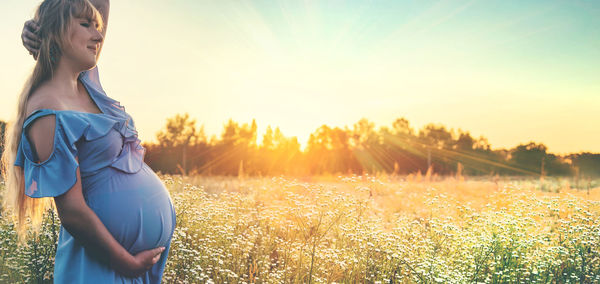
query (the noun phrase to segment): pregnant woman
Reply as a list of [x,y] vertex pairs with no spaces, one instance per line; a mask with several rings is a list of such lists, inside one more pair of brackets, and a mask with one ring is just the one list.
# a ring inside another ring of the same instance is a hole
[[3,161],[8,201],[17,216],[20,237],[24,236],[25,220],[28,215],[34,224],[39,223],[47,197],[53,197],[61,222],[60,232],[55,260],[54,279],[56,283],[160,283],[165,266],[176,221],[174,209],[168,192],[158,177],[143,161],[145,150],[141,145],[132,118],[119,103],[105,94],[100,84],[96,63],[105,33],[108,14],[108,0],[45,0],[40,4],[30,25],[35,25],[35,35],[24,32],[24,43],[37,59],[34,69],[18,100],[17,114],[8,132]]

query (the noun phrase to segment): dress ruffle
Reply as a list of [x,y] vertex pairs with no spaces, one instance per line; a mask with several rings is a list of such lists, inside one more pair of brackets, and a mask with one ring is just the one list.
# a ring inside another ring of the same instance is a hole
[[100,83],[97,65],[94,69],[82,72],[80,78],[86,88],[104,114],[112,116],[123,122],[119,127],[119,132],[124,136],[124,145],[123,150],[119,156],[112,164],[113,167],[129,173],[138,172],[142,165],[145,153],[145,148],[141,145],[141,141],[138,137],[138,133],[135,127],[134,121],[130,115],[125,111],[125,107],[121,105],[121,103],[106,95]]
[[[92,99],[103,112],[99,114],[67,110],[59,110],[43,109],[37,110],[28,116],[23,125],[23,130],[14,165],[22,167],[25,175],[25,194],[31,197],[52,197],[61,195],[71,188],[77,180],[76,173],[79,164],[76,158],[79,154],[75,143],[83,139],[90,141],[106,136],[113,128],[123,137],[123,146],[118,155],[111,161],[106,161],[106,165],[95,164],[96,169],[108,166],[126,173],[136,173],[142,168],[144,161],[145,149],[142,145],[132,119],[125,111],[124,107],[117,101],[107,96],[100,84],[97,67],[91,70],[80,73],[79,79],[86,88]],[[52,153],[46,161],[36,163],[37,157],[34,157],[34,151],[25,134],[29,125],[36,119],[48,115],[55,115],[56,119],[53,148]],[[87,169],[79,169],[83,172]]]
[[25,194],[31,197],[51,197],[58,196],[64,193],[74,185],[77,179],[76,172],[79,165],[76,159],[77,151],[73,144],[68,144],[69,136],[73,134],[72,131],[65,131],[59,121],[59,117],[56,115],[56,122],[52,154],[48,158],[48,159],[37,164],[33,155],[32,147],[25,135],[26,128],[34,119],[52,113],[47,113],[43,110],[39,110],[30,115],[23,128],[24,129],[18,149],[15,165],[22,167],[24,171],[25,189]]
[[[23,168],[25,176],[25,193],[31,197],[51,197],[58,196],[64,193],[76,183],[76,171],[79,165],[76,159],[78,152],[75,143],[82,139],[89,141],[105,137],[113,128],[123,136],[123,147],[119,155],[107,165],[127,173],[137,173],[142,167],[145,150],[139,143],[136,132],[127,127],[127,120],[104,114],[98,114],[64,110],[59,111],[47,109],[43,109],[33,112],[25,121],[15,164]],[[36,164],[36,159],[33,155],[32,147],[25,135],[27,128],[35,119],[47,115],[55,115],[56,121],[53,150],[48,159]]]

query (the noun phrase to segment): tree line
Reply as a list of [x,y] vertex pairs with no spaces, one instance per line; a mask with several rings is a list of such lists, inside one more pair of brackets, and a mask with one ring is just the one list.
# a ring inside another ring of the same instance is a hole
[[168,173],[184,173],[218,175],[236,175],[242,173],[252,175],[360,174],[382,172],[399,174],[424,173],[430,169],[439,174],[448,175],[460,172],[466,175],[582,176],[588,177],[600,176],[600,154],[580,153],[561,156],[549,153],[545,144],[532,142],[519,145],[511,149],[493,149],[485,137],[473,138],[469,132],[449,129],[442,125],[429,124],[416,131],[405,118],[396,118],[391,127],[383,126],[377,128],[373,122],[363,118],[350,127],[339,128],[322,125],[311,134],[303,151],[296,137],[286,137],[279,128],[268,126],[263,137],[257,137],[257,122],[240,124],[230,119],[224,126],[220,137],[213,136],[208,140],[202,127],[197,127],[196,121],[187,114],[179,114],[167,119],[166,125],[157,135],[158,142],[144,145],[147,149],[146,161],[153,169]]
[[[305,150],[301,150],[301,146],[296,137],[285,137],[279,128],[268,126],[263,137],[258,138],[256,122],[240,124],[231,119],[225,124],[220,137],[212,136],[209,140],[205,134],[203,126],[198,127],[196,122],[186,112],[167,119],[165,126],[157,133],[157,143],[144,143],[146,150],[145,162],[153,169],[165,173],[217,175],[290,175],[391,173],[403,175],[431,170],[442,175],[451,175],[459,172],[464,175],[504,175],[600,177],[600,154],[586,152],[561,156],[549,153],[545,144],[531,142],[508,149],[493,149],[485,137],[475,138],[467,131],[448,129],[444,125],[429,124],[416,131],[405,118],[396,118],[391,127],[383,126],[376,128],[374,123],[364,118],[349,127],[340,128],[323,125],[310,134]],[[4,135],[5,123],[0,121],[0,136]]]

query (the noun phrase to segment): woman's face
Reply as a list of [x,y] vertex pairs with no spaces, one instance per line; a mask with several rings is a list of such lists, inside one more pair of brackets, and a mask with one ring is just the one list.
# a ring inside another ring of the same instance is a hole
[[63,44],[62,56],[61,60],[66,59],[77,68],[81,68],[83,70],[88,70],[94,67],[96,64],[97,53],[103,38],[101,34],[97,29],[97,23],[87,18],[74,18],[70,24],[68,35],[70,43]]

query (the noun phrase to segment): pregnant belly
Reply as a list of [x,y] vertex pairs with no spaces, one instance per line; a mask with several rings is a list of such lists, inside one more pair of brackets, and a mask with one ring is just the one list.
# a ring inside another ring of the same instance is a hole
[[91,177],[87,177],[82,184],[87,202],[90,207],[96,214],[117,241],[133,255],[141,251],[167,245],[173,233],[175,226],[175,212],[168,192],[161,181],[145,163],[141,170],[134,174],[124,173],[109,167]]

